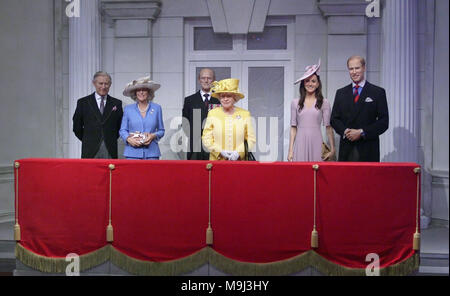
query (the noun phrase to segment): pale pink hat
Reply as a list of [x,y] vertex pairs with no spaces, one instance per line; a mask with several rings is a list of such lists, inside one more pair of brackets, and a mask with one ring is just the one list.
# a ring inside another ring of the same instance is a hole
[[318,63],[319,64],[307,66],[305,69],[306,72],[303,74],[301,78],[297,79],[294,83],[295,84],[299,83],[303,80],[309,77],[315,73],[319,71],[321,62],[320,57]]

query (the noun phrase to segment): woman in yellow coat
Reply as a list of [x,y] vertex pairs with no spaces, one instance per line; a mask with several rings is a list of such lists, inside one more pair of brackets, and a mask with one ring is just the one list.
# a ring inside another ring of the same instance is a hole
[[245,156],[244,140],[247,140],[249,152],[254,147],[256,140],[255,134],[252,123],[251,115],[249,111],[235,106],[235,103],[244,98],[244,94],[239,92],[239,79],[229,78],[218,82],[214,81],[212,85],[212,97],[220,99],[221,107],[215,108],[209,111],[208,114],[202,136],[202,141],[204,145],[210,152],[210,160],[243,160]]

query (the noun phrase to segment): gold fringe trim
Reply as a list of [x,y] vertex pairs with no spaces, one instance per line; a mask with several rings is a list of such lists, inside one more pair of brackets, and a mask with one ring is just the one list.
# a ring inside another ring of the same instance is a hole
[[288,259],[266,263],[254,263],[238,261],[228,258],[212,249],[210,249],[210,264],[228,274],[239,276],[260,276],[264,275],[271,276],[288,275],[302,270],[308,267],[309,263],[310,252],[306,252],[297,256]]
[[181,275],[192,271],[207,263],[208,263],[208,248],[204,248],[188,256],[178,259],[170,261],[158,262],[146,261],[133,258],[122,253],[113,247],[112,246],[111,257],[110,259],[113,264],[130,273],[135,275],[158,276],[164,275],[167,276]]
[[[348,268],[329,261],[312,250],[288,259],[266,263],[251,263],[231,259],[219,253],[210,247],[206,247],[188,256],[176,260],[161,262],[155,262],[136,259],[122,253],[109,244],[100,249],[80,256],[80,271],[84,271],[101,264],[109,260],[118,267],[134,275],[172,276],[188,273],[208,263],[227,274],[238,276],[273,276],[290,275],[301,271],[309,267],[313,268],[325,275],[334,276],[366,276],[365,268]],[[24,264],[42,272],[51,273],[65,273],[66,267],[70,262],[65,261],[65,258],[50,258],[33,253],[17,243],[15,250],[16,258]],[[410,275],[419,269],[420,261],[420,254],[416,253],[411,257],[396,264],[380,269],[380,276],[397,276]]]
[[[66,267],[72,262],[64,260],[67,258],[57,258],[47,257],[37,254],[26,249],[19,243],[17,243],[15,249],[15,253],[16,259],[20,260],[24,264],[32,268],[42,272],[49,273],[66,273]],[[80,262],[80,271],[84,271],[92,268],[105,262],[109,259],[110,255],[110,246],[106,244],[106,246],[95,251],[79,256]]]
[[[313,268],[325,275],[334,276],[366,276],[365,268],[350,268],[342,266],[327,260],[312,250],[306,252],[302,254],[288,259],[266,263],[253,263],[237,261],[226,257],[211,249],[210,252],[211,253],[209,263],[215,267],[228,274],[239,276],[254,276],[258,275],[273,276],[290,275],[301,271],[309,267]],[[419,268],[419,256],[416,252],[412,257],[394,265],[380,269],[380,276],[395,276],[410,275]]]
[[[314,268],[323,274],[331,276],[366,276],[366,272],[365,268],[351,268],[339,265],[330,261],[329,261],[314,251],[310,251],[311,253],[310,262],[310,266]],[[411,257],[403,261],[391,266],[380,268],[380,276],[403,276],[410,275],[419,268],[419,255],[416,253]]]

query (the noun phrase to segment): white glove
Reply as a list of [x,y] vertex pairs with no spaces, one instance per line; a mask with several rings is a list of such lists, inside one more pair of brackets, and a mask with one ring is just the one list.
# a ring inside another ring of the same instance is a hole
[[238,152],[236,151],[232,151],[231,150],[229,159],[234,161],[238,160],[240,156]]
[[220,154],[226,159],[230,159],[231,155],[231,152],[229,151],[222,150]]

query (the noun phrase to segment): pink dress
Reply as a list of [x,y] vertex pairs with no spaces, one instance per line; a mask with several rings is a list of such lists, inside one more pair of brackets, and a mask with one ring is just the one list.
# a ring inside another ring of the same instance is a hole
[[323,139],[321,129],[321,123],[325,126],[330,126],[330,120],[331,110],[329,101],[324,98],[321,109],[319,110],[315,108],[315,104],[309,108],[304,106],[302,110],[300,111],[298,104],[299,99],[294,99],[291,104],[291,126],[297,127],[297,131],[293,148],[293,161],[322,161],[321,152]]

